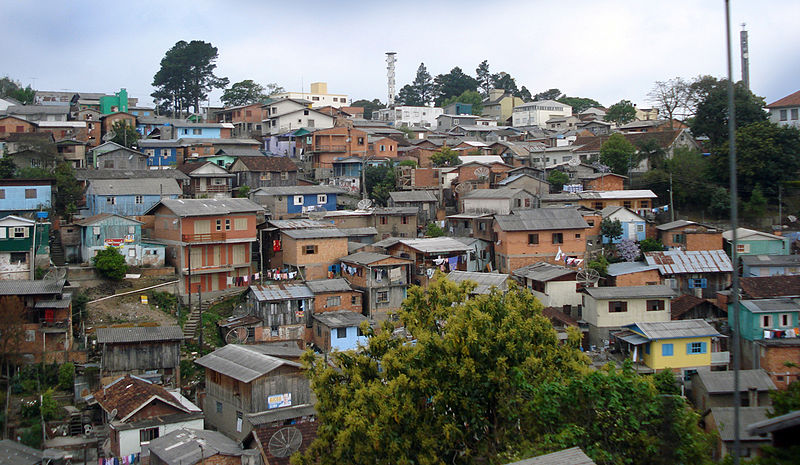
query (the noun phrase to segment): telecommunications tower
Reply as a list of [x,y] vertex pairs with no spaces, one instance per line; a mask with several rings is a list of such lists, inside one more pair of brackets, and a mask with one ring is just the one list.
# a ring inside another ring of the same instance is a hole
[[396,52],[386,52],[387,71],[388,85],[388,107],[394,107],[395,89],[395,72]]
[[749,56],[748,37],[748,33],[745,28],[746,24],[742,23],[741,25],[743,29],[740,33],[741,55],[741,66],[742,82],[745,88],[749,90]]

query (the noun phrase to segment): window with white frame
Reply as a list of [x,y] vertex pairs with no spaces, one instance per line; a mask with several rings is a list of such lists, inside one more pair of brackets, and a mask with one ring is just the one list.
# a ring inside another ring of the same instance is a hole
[[106,198],[106,202],[111,205],[116,205],[116,197],[114,196],[107,196]]
[[336,307],[341,305],[341,297],[339,296],[328,296],[326,300],[326,307]]
[[760,318],[762,328],[771,328],[772,326],[772,315],[761,315],[761,320]]
[[328,200],[327,198],[327,194],[318,194],[317,197],[317,204],[326,204]]
[[11,229],[11,237],[19,239],[28,237],[28,228],[26,227],[14,227],[12,228]]
[[288,180],[289,176],[289,173],[285,171],[283,172],[281,172],[281,180]]
[[293,204],[297,206],[302,206],[304,202],[304,200],[303,195],[294,195],[293,198]]
[[143,202],[143,196],[141,195],[136,195],[135,198],[135,203],[138,204],[142,204]]
[[787,327],[791,326],[792,319],[791,318],[791,314],[785,313],[779,315],[780,326],[783,327]]

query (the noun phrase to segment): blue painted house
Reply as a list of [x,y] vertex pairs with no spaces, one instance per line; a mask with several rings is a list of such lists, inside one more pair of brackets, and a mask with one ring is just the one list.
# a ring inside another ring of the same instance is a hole
[[[789,238],[768,233],[744,228],[737,228],[737,253],[739,256],[750,255],[789,255],[791,251],[791,242]],[[725,244],[725,249],[729,256],[731,255],[732,229],[722,233]]]
[[50,209],[52,204],[54,179],[0,179],[0,217],[12,214],[31,213]]
[[357,348],[359,344],[366,344],[366,339],[358,326],[367,318],[360,313],[351,311],[343,310],[341,311],[326,312],[313,315],[313,341],[315,345],[325,352],[336,350],[342,351],[347,350],[353,350]]
[[333,211],[337,209],[337,196],[345,191],[337,187],[322,185],[314,186],[291,186],[263,187],[255,190],[250,193],[251,200],[266,208],[270,211],[272,219],[288,219],[298,217],[311,210],[321,207],[328,211]]
[[619,220],[622,226],[623,233],[621,237],[612,240],[608,237],[603,237],[603,243],[618,243],[623,239],[630,239],[637,242],[646,239],[646,220],[642,217],[634,212],[624,207],[616,206],[611,206],[603,209],[601,213],[603,220],[608,219],[612,221]]
[[125,258],[128,265],[135,266],[164,266],[165,249],[163,245],[148,244],[142,242],[142,222],[114,214],[102,213],[76,222],[74,223],[81,227],[81,259],[85,262],[90,262],[97,252],[108,247],[118,248],[120,252]]
[[[740,333],[743,338],[748,341],[785,337],[787,332],[798,326],[798,315],[800,315],[800,305],[791,299],[785,298],[773,298],[771,299],[764,299],[744,300],[739,302]],[[729,324],[733,324],[733,314],[729,311]]]
[[746,255],[741,257],[743,270],[742,277],[748,277],[773,276],[791,276],[800,275],[800,255]]
[[177,165],[178,159],[178,151],[183,149],[180,141],[176,139],[143,139],[138,142],[139,149],[148,156],[147,166],[152,167],[173,167]]
[[211,138],[215,139],[225,137],[230,137],[234,126],[230,123],[198,123],[186,121],[176,121],[172,123],[172,137],[177,138]]
[[132,179],[91,180],[86,190],[86,212],[81,211],[86,216],[93,216],[103,213],[107,213],[124,216],[141,216],[163,198],[176,199],[181,195],[181,188],[176,180],[171,178],[136,178]]

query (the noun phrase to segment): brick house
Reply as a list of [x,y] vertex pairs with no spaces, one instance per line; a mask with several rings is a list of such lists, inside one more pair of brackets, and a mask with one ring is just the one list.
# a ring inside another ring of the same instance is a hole
[[38,126],[36,123],[20,118],[13,116],[2,116],[0,119],[0,138],[5,138],[12,134],[31,133],[36,132]]
[[572,259],[583,259],[586,251],[586,230],[590,227],[577,210],[569,208],[540,208],[520,211],[510,215],[496,215],[493,229],[497,238],[495,245],[496,268],[502,273],[509,273],[530,264],[543,261],[554,263],[563,263],[562,255]]
[[93,398],[104,412],[104,424],[108,425],[110,455],[118,459],[135,455],[138,460],[143,445],[147,445],[152,440],[184,427],[202,429],[204,425],[204,415],[200,408],[181,395],[178,390],[171,391],[136,376],[126,375],[115,380],[93,394]]
[[732,265],[730,259],[723,250],[695,251],[670,250],[662,252],[648,252],[644,254],[647,264],[657,266],[664,283],[684,294],[691,294],[703,298],[714,298],[717,292],[725,289],[729,286],[731,281]]
[[[185,298],[189,292],[196,293],[199,289],[206,298],[223,294],[230,288],[247,285],[251,272],[251,244],[257,241],[256,234],[257,214],[263,213],[263,209],[248,199],[164,199],[145,214],[153,216],[153,230],[149,241],[167,246],[166,261],[178,270],[180,295]],[[188,282],[191,273],[191,288]]]
[[580,180],[583,186],[583,190],[592,191],[609,191],[624,190],[624,182],[627,177],[613,173],[596,173],[583,176]]
[[363,292],[353,289],[345,278],[336,278],[334,279],[328,279],[312,281],[308,281],[304,284],[314,293],[314,306],[313,310],[314,314],[318,314],[335,311],[349,311],[362,314],[362,296]]
[[654,265],[649,265],[643,262],[619,262],[610,264],[607,269],[607,275],[605,279],[605,285],[615,287],[636,286],[640,286],[660,284],[662,280],[660,275],[658,266]]
[[723,250],[723,243],[722,230],[706,225],[684,220],[678,220],[656,226],[657,233],[657,237],[667,249],[678,248],[688,251],[711,250]]
[[208,425],[238,442],[248,437],[253,429],[254,419],[264,414],[290,414],[290,408],[310,404],[312,399],[309,383],[299,363],[260,353],[258,346],[232,344],[228,344],[197,360],[197,364],[205,369],[206,390],[203,408]]
[[337,273],[339,259],[348,255],[347,234],[336,228],[312,228],[308,229],[281,230],[282,263],[272,263],[273,266],[281,267],[288,266],[297,271],[304,280],[313,280],[326,279]]
[[[355,156],[360,157],[366,156],[368,151],[368,136],[366,132],[347,126],[341,126],[325,129],[320,129],[297,139],[297,147],[302,150],[310,162],[314,175],[314,179],[326,179],[333,176],[333,163],[336,159]],[[396,155],[396,143],[394,152]]]
[[[0,280],[0,299],[12,306],[18,298],[22,308],[4,309],[9,320],[6,330],[10,338],[17,339],[15,347],[10,349],[9,358],[25,362],[35,362],[62,363],[72,359],[72,309],[71,294],[64,291],[65,279],[59,280]],[[10,335],[13,327],[14,336]]]
[[261,102],[251,104],[229,107],[217,111],[214,116],[217,123],[232,123],[234,127],[232,133],[232,137],[254,137],[262,135],[262,121],[264,118],[264,113]]
[[470,269],[469,252],[472,248],[462,242],[450,237],[438,237],[436,238],[402,239],[390,238],[374,245],[385,248],[389,255],[410,260],[414,266],[411,273],[413,284],[424,286],[432,279],[436,270],[447,272],[455,270],[465,270]]
[[411,260],[378,253],[366,252],[358,252],[342,258],[341,263],[342,276],[349,282],[352,287],[363,292],[362,306],[363,312],[372,321],[386,319],[391,313],[400,309],[402,302],[407,296],[408,279]]
[[414,207],[379,207],[373,209],[374,221],[374,226],[378,233],[378,237],[381,239],[388,237],[416,237],[419,225],[418,220],[418,210]]

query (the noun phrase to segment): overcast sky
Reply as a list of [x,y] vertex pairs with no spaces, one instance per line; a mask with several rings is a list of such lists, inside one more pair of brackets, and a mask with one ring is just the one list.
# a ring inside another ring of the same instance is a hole
[[[111,93],[123,87],[142,103],[150,103],[151,81],[165,52],[178,40],[205,40],[219,48],[217,74],[235,82],[249,78],[264,84],[272,81],[292,91],[308,90],[310,82],[327,81],[330,93],[346,93],[354,100],[362,98],[387,100],[385,51],[397,51],[397,89],[411,81],[421,61],[433,76],[458,66],[473,76],[477,65],[486,58],[492,72],[506,71],[533,93],[556,87],[571,96],[590,97],[607,106],[626,98],[641,106],[648,105],[646,94],[656,80],[709,74],[720,77],[726,74],[723,0],[657,1],[431,1],[190,1],[93,2],[77,0],[35,1],[0,0],[0,28],[7,39],[2,52],[2,73],[40,90],[62,90]],[[740,23],[746,22],[749,33],[751,90],[771,102],[800,89],[800,56],[800,0],[733,0],[731,17],[734,37],[734,74],[740,80],[739,44]],[[218,103],[220,91],[211,95],[211,105]]]

